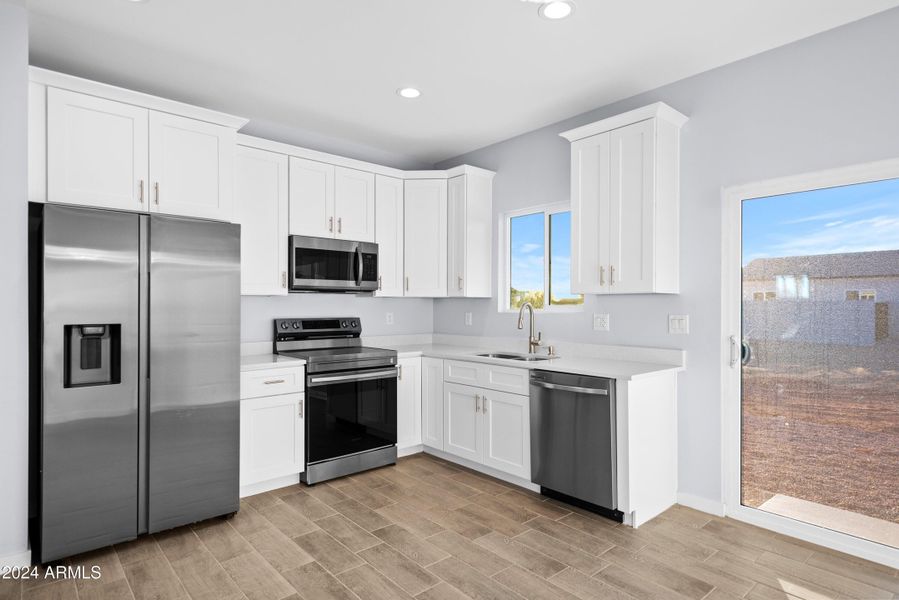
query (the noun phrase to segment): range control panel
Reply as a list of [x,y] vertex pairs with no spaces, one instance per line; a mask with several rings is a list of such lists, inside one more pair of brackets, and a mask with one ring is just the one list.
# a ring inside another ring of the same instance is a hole
[[340,318],[308,318],[274,319],[274,337],[276,341],[284,341],[314,339],[357,337],[361,336],[361,320],[357,317],[344,317]]

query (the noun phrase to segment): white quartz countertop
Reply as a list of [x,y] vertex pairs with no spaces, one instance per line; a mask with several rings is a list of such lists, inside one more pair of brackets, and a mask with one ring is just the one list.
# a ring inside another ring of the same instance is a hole
[[269,354],[257,354],[241,356],[241,372],[260,370],[283,367],[294,367],[306,365],[304,360],[286,356],[267,353]]
[[462,360],[529,369],[535,369],[610,378],[621,380],[629,380],[652,376],[667,372],[679,372],[684,370],[683,366],[667,364],[617,360],[596,357],[582,356],[567,357],[563,355],[549,360],[529,361],[483,357],[476,355],[489,352],[506,352],[521,353],[521,349],[497,348],[482,348],[440,344],[415,344],[411,345],[382,346],[397,350],[399,359],[420,356],[447,359]]

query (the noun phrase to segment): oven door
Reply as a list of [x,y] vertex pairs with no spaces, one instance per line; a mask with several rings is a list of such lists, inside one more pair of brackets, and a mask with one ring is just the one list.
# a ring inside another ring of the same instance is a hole
[[306,395],[306,464],[313,464],[341,457],[395,445],[397,440],[397,367],[308,375]]
[[377,288],[377,245],[370,243],[304,236],[291,236],[289,243],[289,255],[290,291],[314,291],[355,292],[372,291]]

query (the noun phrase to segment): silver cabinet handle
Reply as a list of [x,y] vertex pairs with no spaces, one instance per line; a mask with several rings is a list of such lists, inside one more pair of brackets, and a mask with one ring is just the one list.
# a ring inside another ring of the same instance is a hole
[[410,279],[407,275],[405,278],[405,290],[408,291],[409,291],[410,287],[410,283],[409,282]]
[[458,290],[463,290],[463,278],[462,276],[458,276]]
[[735,335],[731,335],[729,339],[730,339],[730,359],[729,364],[731,368],[736,367],[737,363],[737,338]]
[[532,380],[530,385],[532,386],[549,389],[594,395],[609,396],[609,390],[601,388],[591,388],[558,384],[550,383],[542,381],[534,381]]
[[402,365],[398,365],[397,370],[398,370],[397,377],[398,380],[402,380],[403,378],[403,367]]
[[483,396],[482,409],[482,413],[486,415],[488,411],[487,406],[488,400],[487,395]]
[[610,266],[610,285],[614,285],[615,281],[614,280],[615,269],[614,266]]
[[382,276],[379,275],[378,278],[378,289],[379,291],[382,290]]
[[338,233],[342,233],[342,218],[337,218]]
[[276,380],[272,380],[264,381],[264,384],[267,385],[277,384],[281,384],[285,383],[285,379],[278,379]]
[[144,180],[142,179],[140,180],[139,181],[139,201],[142,205],[144,202]]
[[282,288],[286,288],[287,286],[287,273],[286,271],[282,271],[281,284]]
[[333,217],[329,217],[329,221],[328,228],[329,232],[333,232],[333,223],[334,219]]
[[475,397],[475,408],[476,412],[480,412],[480,395],[476,394]]
[[298,416],[303,419],[304,405],[304,400],[301,398],[298,404]]
[[605,267],[601,265],[599,268],[599,280],[600,286],[604,286],[605,284]]
[[158,182],[155,182],[155,187],[154,185],[155,191],[155,203],[158,207],[159,203],[159,189],[160,187]]

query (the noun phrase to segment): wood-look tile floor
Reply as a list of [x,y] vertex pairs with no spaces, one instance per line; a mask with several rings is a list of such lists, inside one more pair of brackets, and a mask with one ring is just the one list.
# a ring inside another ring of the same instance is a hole
[[637,531],[426,455],[415,455],[389,467],[310,487],[299,485],[247,498],[232,520],[215,519],[74,558],[69,564],[100,565],[104,576],[96,582],[73,581],[0,583],[0,599],[181,599],[238,600],[407,599],[434,600],[477,599],[571,599],[664,600],[889,599],[899,598],[899,577],[897,571],[734,521],[675,506]]

